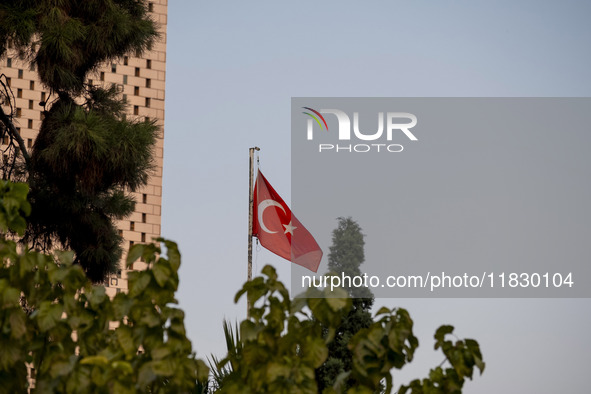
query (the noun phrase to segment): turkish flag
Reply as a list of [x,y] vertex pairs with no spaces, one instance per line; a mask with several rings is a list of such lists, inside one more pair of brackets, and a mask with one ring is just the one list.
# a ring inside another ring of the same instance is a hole
[[258,238],[262,246],[281,257],[317,273],[322,256],[322,252],[314,238],[292,213],[287,205],[268,182],[259,170],[254,190],[253,225],[252,234]]

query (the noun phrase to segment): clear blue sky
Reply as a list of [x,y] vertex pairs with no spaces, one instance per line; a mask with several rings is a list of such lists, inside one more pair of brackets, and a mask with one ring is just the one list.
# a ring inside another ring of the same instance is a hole
[[[179,242],[183,258],[179,299],[186,314],[187,331],[199,356],[224,355],[222,319],[242,319],[245,315],[245,304],[233,305],[233,297],[246,278],[248,147],[259,145],[262,170],[278,192],[289,202],[290,192],[290,97],[322,96],[445,97],[452,96],[483,97],[591,96],[591,23],[591,3],[580,1],[413,1],[237,2],[169,1],[162,235]],[[526,392],[530,393],[587,392],[591,349],[591,300],[512,299],[438,300],[376,300],[376,306],[405,306],[413,316],[421,347],[408,371],[393,376],[397,384],[426,375],[429,368],[439,364],[443,357],[432,351],[432,334],[441,323],[453,324],[458,336],[478,339],[488,366],[484,375],[467,384],[466,393]],[[276,265],[283,280],[289,282],[290,264],[261,249],[255,252],[255,269],[260,270],[267,262]]]

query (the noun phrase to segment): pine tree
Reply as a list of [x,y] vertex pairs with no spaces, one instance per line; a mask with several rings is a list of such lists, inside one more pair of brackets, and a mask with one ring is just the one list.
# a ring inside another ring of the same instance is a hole
[[[1,134],[10,138],[12,148],[10,166],[1,173],[5,179],[25,180],[29,183],[32,212],[23,242],[45,250],[58,246],[72,249],[76,254],[76,262],[82,266],[91,280],[98,282],[116,270],[121,254],[121,240],[113,221],[133,213],[135,203],[130,193],[146,184],[152,165],[152,150],[158,130],[154,122],[125,119],[125,104],[113,87],[96,87],[88,84],[88,75],[100,65],[129,53],[141,53],[149,49],[157,36],[155,25],[148,15],[146,2],[133,0],[58,1],[44,0],[7,0],[0,3],[0,57],[6,54],[9,41],[18,55],[35,66],[40,80],[49,92],[47,101],[41,104],[45,109],[39,134],[30,153],[13,125],[13,114],[0,109]],[[4,83],[1,100],[10,104],[13,94]]]
[[[335,338],[328,346],[329,354],[326,362],[316,370],[316,378],[320,393],[324,388],[332,387],[338,375],[352,369],[352,353],[347,347],[351,338],[362,329],[370,326],[373,322],[370,311],[374,301],[373,293],[366,287],[359,287],[347,286],[344,287],[352,298],[352,308],[343,320],[336,333]],[[365,242],[361,227],[350,217],[344,218],[339,216],[337,228],[333,231],[332,242],[328,259],[329,271],[339,275],[343,274],[350,277],[361,275],[360,266],[365,260],[364,249]],[[346,382],[348,387],[354,386],[355,382],[351,379]]]

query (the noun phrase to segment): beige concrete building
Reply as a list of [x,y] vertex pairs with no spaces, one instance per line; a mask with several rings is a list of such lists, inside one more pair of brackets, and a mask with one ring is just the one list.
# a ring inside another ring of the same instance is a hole
[[[127,117],[156,120],[161,129],[154,151],[155,170],[148,182],[147,186],[135,194],[136,202],[136,210],[128,219],[117,222],[119,230],[124,239],[123,249],[126,250],[135,243],[151,242],[152,238],[160,236],[161,224],[162,180],[164,121],[167,7],[167,0],[153,0],[148,3],[148,10],[153,20],[157,23],[160,36],[151,51],[142,55],[132,54],[121,59],[116,63],[103,65],[97,72],[90,76],[90,82],[96,85],[116,84],[123,98],[127,99],[129,105]],[[46,100],[49,93],[38,80],[36,71],[26,62],[19,60],[17,54],[9,48],[7,55],[0,59],[0,72],[5,74],[15,97],[16,105],[16,115],[15,124],[28,149],[32,147],[41,123],[43,107],[38,104]],[[121,263],[121,271],[106,280],[107,293],[112,296],[123,289],[127,289],[127,285],[124,254]],[[132,269],[146,268],[142,262],[136,262]],[[7,140],[2,142],[1,148],[6,148]]]

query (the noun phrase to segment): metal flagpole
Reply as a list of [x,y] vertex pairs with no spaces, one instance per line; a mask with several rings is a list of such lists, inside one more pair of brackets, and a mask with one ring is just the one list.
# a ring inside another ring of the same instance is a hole
[[[254,192],[253,188],[254,168],[254,152],[261,149],[257,147],[249,148],[249,209],[248,232],[248,263],[247,280],[251,282],[252,276],[252,237],[253,215],[253,206]],[[247,318],[249,317],[250,303],[247,297]]]

